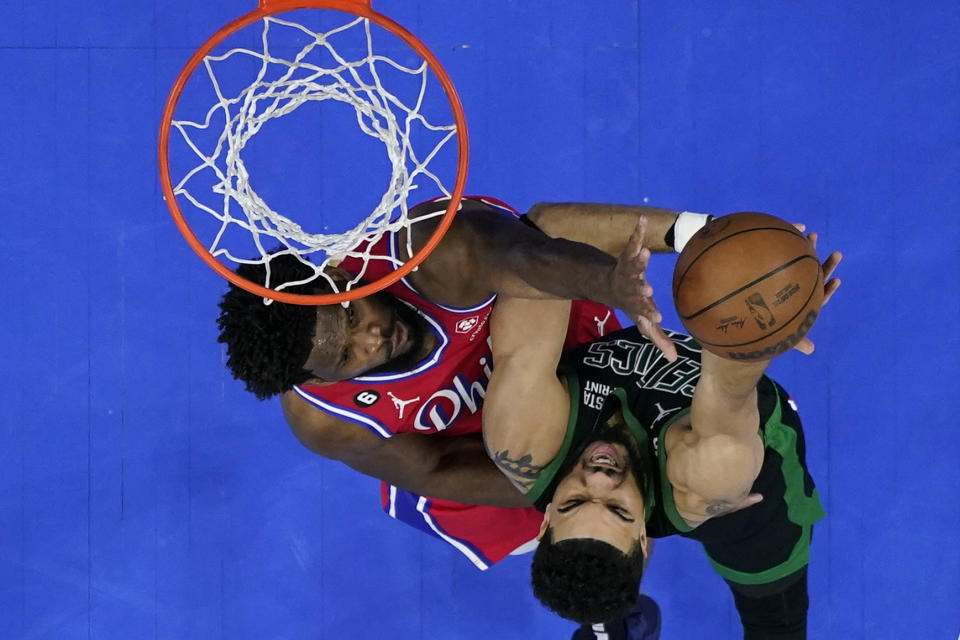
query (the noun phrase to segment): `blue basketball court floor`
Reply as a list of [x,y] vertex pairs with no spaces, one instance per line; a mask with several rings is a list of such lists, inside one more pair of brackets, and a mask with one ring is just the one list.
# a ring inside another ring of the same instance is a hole
[[[0,477],[0,635],[5,638],[299,639],[304,638],[563,639],[574,627],[538,607],[528,588],[529,557],[515,557],[482,573],[449,547],[383,515],[377,482],[309,453],[290,435],[276,402],[259,403],[228,375],[214,321],[224,282],[188,250],[161,199],[155,153],[161,105],[185,59],[218,27],[253,8],[248,0],[106,0],[77,3],[15,0],[5,3],[0,39],[4,83],[0,109],[3,296]],[[816,354],[784,356],[771,369],[798,401],[807,432],[808,460],[829,516],[815,529],[810,574],[810,639],[955,640],[960,632],[960,434],[956,425],[960,302],[960,6],[954,0],[863,2],[639,2],[374,0],[374,8],[398,20],[425,41],[448,69],[464,101],[472,146],[468,192],[492,194],[523,210],[540,200],[640,203],[705,212],[767,211],[820,232],[822,250],[843,250],[842,288],[813,331]],[[694,542],[658,542],[644,587],[663,606],[665,639],[740,638],[739,623],[728,592]],[[664,307],[673,258],[664,257],[650,269]]]

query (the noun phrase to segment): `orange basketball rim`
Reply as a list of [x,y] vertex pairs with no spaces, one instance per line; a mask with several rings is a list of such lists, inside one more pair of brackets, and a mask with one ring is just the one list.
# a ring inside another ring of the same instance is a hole
[[[159,139],[159,167],[164,198],[177,226],[192,249],[216,272],[233,284],[266,299],[301,305],[319,305],[339,303],[363,297],[383,289],[407,275],[421,263],[438,244],[449,227],[458,208],[464,192],[468,163],[468,138],[465,118],[459,97],[449,76],[432,52],[415,36],[399,24],[372,9],[370,0],[260,0],[258,8],[220,28],[191,56],[179,74],[168,96],[162,115]],[[175,195],[168,157],[171,127],[180,96],[187,82],[204,59],[219,44],[236,32],[272,15],[302,9],[326,9],[339,11],[366,19],[396,36],[420,56],[439,81],[449,103],[456,129],[457,145],[457,173],[449,204],[442,219],[428,241],[409,260],[380,279],[343,292],[317,295],[294,294],[267,288],[242,278],[213,255],[196,235],[185,218]]]

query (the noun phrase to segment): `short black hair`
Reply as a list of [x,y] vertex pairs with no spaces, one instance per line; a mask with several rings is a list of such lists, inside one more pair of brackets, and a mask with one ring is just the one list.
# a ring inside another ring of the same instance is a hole
[[[227,365],[235,378],[244,382],[247,390],[264,400],[289,390],[295,385],[304,383],[314,376],[302,367],[309,357],[316,325],[316,307],[288,304],[275,301],[265,305],[263,298],[231,284],[219,304],[220,312],[217,322],[220,332],[218,341],[227,345]],[[293,282],[316,278],[306,283],[284,288],[285,292],[300,294],[326,293],[331,289],[323,277],[317,277],[314,269],[292,254],[279,254],[271,257],[269,262],[270,282]],[[236,270],[237,274],[251,282],[264,286],[267,268],[262,264],[241,264]]]
[[549,526],[534,555],[531,572],[534,595],[547,607],[563,617],[581,624],[607,623],[627,615],[637,601],[644,565],[641,538],[636,541],[628,555],[611,544],[592,538],[567,539],[554,543]]

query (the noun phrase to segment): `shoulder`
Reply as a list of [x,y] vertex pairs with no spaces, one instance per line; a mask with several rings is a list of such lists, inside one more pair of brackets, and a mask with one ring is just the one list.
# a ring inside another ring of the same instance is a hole
[[[494,260],[498,239],[519,237],[525,233],[538,233],[518,221],[516,216],[479,201],[464,199],[461,207],[443,238],[417,270],[408,276],[408,280],[430,301],[459,308],[474,306],[483,302],[494,293],[490,263]],[[442,209],[445,201],[420,204],[409,213],[412,220],[428,219],[416,222],[410,226],[412,251],[417,251],[427,243],[440,221],[440,216],[429,218],[430,214]],[[397,238],[401,247],[406,247],[406,236],[402,230]]]
[[[454,217],[451,225],[437,249],[441,249],[470,241],[477,235],[486,235],[485,224],[493,222],[512,224],[520,224],[517,216],[502,209],[473,198],[463,198],[460,207]],[[407,217],[413,222],[409,228],[413,250],[417,250],[427,242],[442,220],[441,213],[445,211],[449,201],[448,198],[421,203],[410,210]],[[406,239],[405,230],[400,230],[401,247]]]
[[759,435],[748,437],[737,437],[726,434],[703,436],[681,427],[668,433],[665,445],[667,453],[666,473],[678,512],[693,527],[708,519],[751,506],[759,497],[750,493],[763,465],[764,445]]
[[312,405],[293,391],[288,391],[281,397],[281,404],[285,418],[292,432],[305,447],[325,457],[340,460],[344,460],[362,454],[380,443],[380,438],[367,430],[330,414]]

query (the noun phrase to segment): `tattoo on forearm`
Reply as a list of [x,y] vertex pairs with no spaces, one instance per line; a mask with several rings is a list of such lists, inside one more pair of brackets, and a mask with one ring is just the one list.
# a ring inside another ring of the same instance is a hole
[[706,514],[710,517],[715,517],[724,514],[733,510],[736,505],[726,501],[721,500],[707,503],[705,510]]
[[527,454],[519,458],[510,458],[509,451],[504,450],[495,452],[493,459],[497,467],[503,471],[514,484],[526,491],[533,487],[539,478],[544,467],[532,464],[532,455]]

